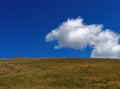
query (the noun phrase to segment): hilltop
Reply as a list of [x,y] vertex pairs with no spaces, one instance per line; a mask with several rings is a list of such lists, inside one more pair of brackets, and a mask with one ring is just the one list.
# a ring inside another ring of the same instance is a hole
[[53,58],[37,59],[15,58],[16,59],[6,60],[0,60],[0,89],[120,89],[120,60],[106,59],[90,59],[62,58]]

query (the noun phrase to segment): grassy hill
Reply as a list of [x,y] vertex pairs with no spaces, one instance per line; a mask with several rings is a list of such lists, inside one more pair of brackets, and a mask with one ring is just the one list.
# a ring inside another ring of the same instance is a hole
[[4,60],[0,60],[0,89],[120,89],[120,60],[104,59],[66,59],[57,59],[59,58],[53,59],[25,59],[20,58],[18,59]]

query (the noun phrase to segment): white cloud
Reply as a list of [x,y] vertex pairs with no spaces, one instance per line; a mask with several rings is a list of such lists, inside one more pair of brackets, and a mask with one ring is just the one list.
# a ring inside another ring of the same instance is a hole
[[79,17],[80,18],[73,19],[69,19],[57,28],[53,30],[49,33],[47,34],[46,39],[47,42],[57,40],[58,44],[58,45],[55,46],[55,49],[64,48],[64,47],[76,49],[80,50],[88,47],[89,46],[93,48],[91,55],[92,58],[120,58],[120,43],[119,45],[120,36],[116,33],[108,29],[103,30],[103,25],[99,25],[95,24],[87,25],[83,23],[83,19]]

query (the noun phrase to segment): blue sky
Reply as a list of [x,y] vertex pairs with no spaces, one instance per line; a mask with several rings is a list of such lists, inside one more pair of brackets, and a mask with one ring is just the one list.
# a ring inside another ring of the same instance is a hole
[[55,46],[56,42],[52,42],[48,43],[45,40],[45,36],[52,30],[57,27],[63,22],[67,20],[67,18],[76,18],[80,15],[84,20],[86,24],[103,24],[104,28],[108,28],[117,33],[120,34],[120,0],[1,0],[0,3],[0,56],[1,58],[5,58],[20,57],[20,56],[25,57],[72,57],[90,57],[91,48],[87,48],[86,50],[82,50],[82,51],[65,48],[57,50],[54,49],[54,44]]

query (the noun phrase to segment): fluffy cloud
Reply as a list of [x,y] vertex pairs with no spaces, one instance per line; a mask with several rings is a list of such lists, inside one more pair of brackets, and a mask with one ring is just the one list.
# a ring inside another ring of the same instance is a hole
[[54,29],[49,33],[47,34],[46,39],[47,42],[57,40],[58,44],[58,45],[55,46],[55,49],[64,48],[64,47],[69,48],[71,48],[79,50],[86,48],[89,46],[90,47],[93,49],[91,55],[92,58],[120,58],[120,43],[119,45],[120,36],[114,32],[109,29],[103,29],[103,25],[99,25],[95,24],[87,25],[83,23],[83,19],[79,17],[80,18],[73,19],[69,19],[65,22],[62,23],[58,28]]

